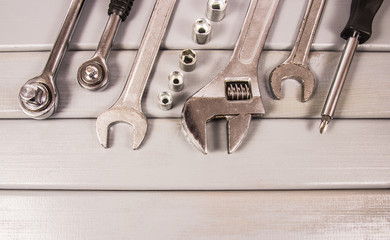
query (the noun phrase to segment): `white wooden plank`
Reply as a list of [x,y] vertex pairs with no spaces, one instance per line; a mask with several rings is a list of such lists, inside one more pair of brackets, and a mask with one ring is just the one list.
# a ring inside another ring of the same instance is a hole
[[[0,11],[1,20],[0,25],[2,32],[0,40],[0,51],[18,51],[49,50],[56,38],[70,0],[21,0],[17,1],[11,0],[2,0]],[[203,46],[197,45],[191,40],[191,32],[192,26],[196,19],[205,16],[206,0],[201,1],[191,0],[182,0],[177,3],[175,12],[163,46],[169,49],[198,48],[205,49],[232,49],[239,33],[250,0],[240,0],[230,1],[226,16],[222,22],[213,24],[214,29],[211,42]],[[290,49],[295,41],[299,26],[305,10],[306,1],[302,0],[298,1],[281,0],[275,21],[266,44],[265,48],[274,50]],[[312,49],[323,50],[341,50],[345,42],[338,36],[347,22],[351,0],[329,0],[325,9],[323,18]],[[71,45],[71,49],[91,50],[95,48],[100,37],[107,20],[107,0],[92,0],[87,2]],[[124,49],[136,49],[139,45],[155,1],[135,1],[134,8],[129,20],[122,25],[114,44],[115,48]],[[385,0],[373,24],[374,32],[372,39],[366,44],[361,46],[361,50],[380,51],[390,51],[390,31],[386,24],[390,21],[390,14],[386,14],[389,8],[390,2]]]
[[74,192],[18,191],[0,191],[0,238],[4,240],[13,239],[50,240],[87,239],[91,240],[106,239],[221,239],[241,239],[245,240],[258,239],[272,239],[313,240],[320,239],[349,240],[364,239],[387,240],[390,234],[390,191],[313,191],[303,192],[299,191],[285,192]]
[[328,134],[320,135],[318,131],[319,120],[266,120],[253,120],[249,133],[240,149],[235,154],[226,154],[226,133],[224,120],[208,125],[209,155],[203,155],[189,144],[181,132],[180,119],[161,119],[149,120],[149,129],[145,141],[138,151],[131,150],[131,127],[121,123],[112,128],[109,149],[103,149],[98,142],[95,131],[95,119],[89,120],[52,120],[44,121],[22,120],[1,120],[0,128],[0,189],[90,189],[161,190],[191,190],[250,189],[303,189],[366,188],[390,188],[390,120],[334,120]]
[[[99,146],[94,130],[94,119],[86,120],[52,120],[40,122],[28,120],[0,120],[0,189],[70,189],[133,190],[262,189],[390,188],[390,144],[389,120],[335,120],[328,134],[320,137],[317,130],[318,120],[255,120],[244,146],[234,155],[226,155],[224,122],[219,122],[208,127],[211,153],[204,157],[188,144],[180,132],[179,120],[149,120],[150,127],[145,143],[139,151],[131,151],[128,125],[115,126],[111,136],[112,148],[105,150]],[[144,192],[0,191],[0,239],[157,239],[325,239],[387,239],[389,235],[389,191],[231,192]],[[52,0],[17,1],[3,0],[0,4],[1,28],[0,51],[22,51],[49,50],[56,37],[62,20],[70,1]],[[386,100],[390,90],[386,66],[390,63],[390,53],[359,53],[356,57],[338,108],[337,118],[390,118],[390,110]],[[116,51],[111,55],[110,66],[113,71],[112,85],[104,92],[92,93],[80,89],[75,79],[75,73],[79,65],[91,56],[93,52],[73,52],[67,55],[60,71],[58,84],[61,96],[61,105],[56,118],[94,118],[116,100],[122,88],[135,55],[135,51]],[[284,101],[275,101],[270,98],[265,86],[265,77],[289,53],[272,51],[263,55],[260,67],[260,84],[267,113],[266,118],[314,118],[318,117],[339,57],[341,53],[319,52],[312,54],[311,65],[319,80],[319,87],[315,98],[304,104],[299,102],[300,87],[296,82],[289,81],[284,84]],[[191,26],[196,18],[204,16],[205,1],[179,0],[163,46],[166,49],[232,49],[238,36],[249,0],[230,1],[227,17],[223,22],[214,24],[212,42],[203,46],[195,45],[190,38]],[[169,72],[178,69],[177,51],[164,51],[159,58],[144,99],[144,111],[150,117],[179,117],[184,100],[207,82],[225,65],[232,51],[200,51],[198,71],[185,75],[188,81],[184,92],[175,95],[177,105],[169,112],[160,111],[156,103],[156,93],[167,89],[166,79]],[[3,82],[0,92],[0,118],[25,118],[16,105],[16,97],[20,86],[28,79],[38,74],[47,59],[48,53],[0,53],[0,76]],[[292,48],[304,9],[305,1],[282,1],[266,44],[266,49],[283,50]],[[313,48],[317,50],[341,50],[344,43],[338,36],[348,17],[350,0],[329,0]],[[95,48],[107,19],[106,12],[107,0],[87,1],[85,10],[72,42],[71,49],[91,50]],[[155,1],[136,1],[129,21],[122,25],[114,44],[115,49],[137,49]],[[373,38],[359,49],[363,51],[390,51],[390,31],[386,24],[390,21],[389,1],[385,1],[375,21]]]
[[[81,88],[77,82],[76,75],[78,67],[91,56],[93,52],[72,52],[68,54],[58,75],[57,82],[60,99],[58,111],[54,118],[95,118],[102,112],[113,104],[119,96],[125,83],[135,55],[135,51],[115,51],[109,63],[111,71],[111,84],[105,91],[97,92],[91,92]],[[324,103],[340,57],[341,53],[337,52],[313,52],[310,61],[311,68],[317,77],[318,85],[317,90],[312,99],[305,103],[301,102],[302,89],[300,84],[293,80],[283,82],[283,99],[279,101],[273,99],[269,93],[267,79],[272,70],[287,57],[289,52],[267,51],[263,54],[259,68],[259,79],[260,87],[266,112],[265,118],[318,118]],[[356,54],[354,61],[340,99],[336,114],[336,118],[390,118],[390,106],[386,100],[390,94],[390,82],[388,78],[389,73],[385,66],[390,64],[390,53],[372,53],[362,52]],[[144,95],[143,109],[148,117],[180,117],[184,101],[207,83],[224,68],[231,55],[231,51],[198,51],[198,65],[195,71],[185,74],[185,87],[182,92],[173,94],[175,100],[173,109],[169,111],[162,111],[158,106],[157,97],[160,92],[168,90],[168,75],[171,71],[179,70],[178,61],[179,51],[163,51],[159,57]],[[0,105],[0,118],[27,118],[19,108],[17,98],[20,87],[29,79],[39,74],[47,58],[47,53],[26,53],[0,53],[0,75],[3,85],[0,91],[2,98]]]

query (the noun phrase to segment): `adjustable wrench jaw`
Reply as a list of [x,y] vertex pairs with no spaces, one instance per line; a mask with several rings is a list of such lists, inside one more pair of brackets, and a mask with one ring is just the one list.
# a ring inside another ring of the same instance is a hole
[[182,114],[182,122],[185,133],[189,140],[206,155],[207,151],[206,123],[215,118],[226,118],[228,122],[227,126],[228,146],[228,152],[232,153],[239,147],[248,131],[250,122],[252,117],[259,117],[265,114],[258,84],[258,67],[260,55],[262,50],[279,2],[279,0],[268,1],[252,0],[249,6],[246,17],[232,56],[228,64],[216,78],[190,98],[185,103]]
[[301,83],[303,92],[302,97],[302,101],[305,102],[311,98],[315,91],[316,85],[316,80],[314,75],[309,68],[303,65],[296,64],[290,63],[283,63],[277,67],[271,72],[269,81],[270,85],[270,89],[273,96],[277,99],[281,99],[281,89],[282,81],[288,79],[294,79]]
[[[207,143],[206,124],[213,119],[220,118],[227,118],[227,124],[228,148],[228,153],[232,153],[238,149],[246,135],[248,131],[251,118],[263,116],[265,112],[258,87],[257,77],[226,77],[221,74],[219,76],[187,100],[182,111],[182,122],[184,133],[189,140],[193,143],[195,147],[205,154],[207,154]],[[229,93],[228,88],[233,86],[241,87],[246,86],[250,88],[240,90],[247,91],[240,96],[236,95],[232,97]]]
[[108,136],[110,127],[120,122],[127,123],[133,127],[133,146],[132,146],[134,150],[138,149],[142,143],[146,135],[147,129],[147,120],[142,111],[132,108],[131,110],[127,107],[114,106],[104,112],[97,118],[96,125],[96,129],[98,138],[100,143],[104,148],[108,148]]

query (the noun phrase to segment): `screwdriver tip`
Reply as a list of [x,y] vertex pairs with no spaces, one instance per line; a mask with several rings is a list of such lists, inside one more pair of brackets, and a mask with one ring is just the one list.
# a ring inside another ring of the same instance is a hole
[[320,129],[320,133],[322,134],[326,132],[331,118],[329,116],[326,115],[322,116],[322,118],[321,123],[319,129]]

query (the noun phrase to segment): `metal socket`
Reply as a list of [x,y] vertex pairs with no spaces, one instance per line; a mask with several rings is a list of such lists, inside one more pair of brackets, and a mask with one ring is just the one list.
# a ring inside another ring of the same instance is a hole
[[158,101],[161,109],[166,111],[171,109],[172,107],[173,101],[173,97],[170,93],[166,92],[161,92],[158,96]]
[[34,82],[32,83],[28,83],[24,85],[21,89],[19,94],[20,98],[20,102],[27,108],[31,111],[39,111],[43,109],[48,106],[51,100],[50,93],[49,89],[43,84],[39,82]]
[[225,16],[227,4],[227,0],[208,0],[206,14],[207,18],[214,22],[218,22],[222,20]]
[[21,109],[25,114],[34,119],[45,119],[51,116],[55,112],[58,101],[58,95],[57,91],[53,85],[47,84],[53,79],[47,79],[45,75],[41,75],[32,79],[31,79],[24,84],[20,90],[19,95],[19,105]]
[[191,49],[186,49],[182,51],[180,55],[180,67],[183,71],[190,72],[194,70],[196,66],[196,60],[197,62],[196,56],[196,52]]
[[211,37],[211,24],[207,19],[201,18],[199,20],[198,18],[193,26],[193,34],[192,36],[194,41],[199,44],[205,44],[210,41]]
[[169,80],[169,87],[172,91],[176,92],[180,92],[183,88],[184,87],[183,74],[181,72],[177,71],[173,71],[169,76],[168,78]]

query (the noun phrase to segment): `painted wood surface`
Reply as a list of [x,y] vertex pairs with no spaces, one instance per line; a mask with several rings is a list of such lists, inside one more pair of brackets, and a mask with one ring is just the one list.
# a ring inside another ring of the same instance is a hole
[[[208,127],[210,155],[204,156],[192,148],[180,132],[180,113],[185,100],[214,77],[229,61],[249,0],[233,1],[225,21],[216,24],[212,42],[204,47],[212,50],[198,50],[198,66],[195,72],[185,74],[185,91],[174,95],[175,105],[171,111],[165,112],[159,109],[157,103],[157,93],[168,89],[167,77],[170,72],[178,69],[178,50],[161,50],[144,97],[143,108],[148,117],[152,118],[146,140],[140,151],[132,151],[129,147],[131,140],[129,126],[120,125],[115,127],[111,136],[112,148],[105,150],[98,145],[94,127],[95,118],[114,103],[122,89],[137,51],[114,51],[109,60],[112,76],[111,84],[105,92],[90,92],[80,88],[76,80],[76,73],[78,66],[92,55],[93,51],[72,51],[67,54],[59,72],[57,82],[60,95],[59,112],[50,120],[40,122],[26,119],[17,106],[17,95],[20,87],[28,79],[38,74],[47,59],[48,52],[30,52],[34,50],[48,50],[58,27],[61,14],[69,2],[38,0],[33,2],[10,2],[10,10],[23,3],[35,9],[39,6],[52,7],[53,11],[44,15],[36,13],[29,23],[15,21],[3,28],[13,33],[5,35],[0,45],[5,51],[30,50],[26,52],[0,52],[0,69],[3,85],[1,89],[0,118],[10,119],[0,121],[1,144],[0,161],[0,186],[9,189],[124,189],[129,190],[250,189],[383,188],[389,187],[390,134],[389,129],[390,108],[386,100],[390,94],[387,66],[390,62],[390,53],[380,46],[388,45],[390,37],[387,30],[381,24],[388,16],[382,9],[378,16],[383,21],[375,21],[375,28],[385,29],[372,39],[365,51],[357,53],[339,104],[336,117],[348,120],[334,121],[328,134],[320,136],[318,132],[318,118],[341,52],[317,51],[311,53],[310,64],[318,79],[318,89],[313,99],[306,103],[300,103],[301,87],[296,81],[286,81],[283,86],[283,100],[277,101],[272,99],[267,88],[266,80],[271,70],[289,55],[287,51],[265,51],[259,65],[260,86],[267,114],[263,120],[254,120],[249,134],[238,154],[226,155],[226,136],[224,122],[219,122]],[[275,50],[288,48],[293,44],[300,18],[304,11],[304,1],[282,1],[267,47]],[[165,40],[164,48],[177,49],[194,46],[190,37],[192,17],[204,15],[204,10],[199,1],[179,1],[168,33]],[[73,49],[92,49],[99,38],[98,24],[105,24],[106,1],[88,1],[85,12],[93,11],[83,16],[73,42]],[[330,0],[323,20],[321,29],[327,33],[325,38],[319,31],[316,42],[317,49],[338,49],[343,43],[328,31],[339,31],[335,26],[342,28],[345,15],[333,15],[338,11],[347,11],[350,2]],[[142,1],[134,6],[134,16],[118,35],[116,47],[120,49],[136,48],[153,5],[153,1]],[[35,26],[46,33],[29,36]],[[25,33],[29,38],[18,37],[22,25],[27,29]],[[53,13],[53,21],[42,20]],[[136,22],[136,27],[125,30]],[[376,53],[367,50],[382,50]],[[9,11],[2,16],[9,17]]]
[[[21,51],[50,50],[56,38],[70,1],[58,0],[2,0],[0,11],[1,20],[0,27],[2,33],[0,39],[0,51]],[[180,0],[177,4],[163,47],[170,49],[197,48],[208,49],[233,49],[250,0],[239,0],[229,1],[226,17],[221,23],[213,23],[212,41],[204,46],[196,45],[191,39],[192,26],[197,18],[205,17],[206,1],[192,0]],[[295,41],[297,32],[306,8],[306,0],[281,0],[277,14],[265,47],[275,50],[291,49]],[[339,50],[343,49],[344,41],[339,36],[346,23],[349,16],[350,0],[328,0],[313,48],[319,50]],[[84,10],[71,45],[71,49],[91,50],[95,48],[108,18],[107,13],[108,4],[106,0],[87,0]],[[154,5],[155,1],[149,0],[147,1],[135,1],[133,9],[128,20],[121,27],[115,42],[115,48],[122,49],[137,49]],[[380,51],[390,51],[389,43],[390,31],[387,24],[390,20],[389,10],[390,2],[386,0],[379,12],[373,26],[374,31],[373,38],[368,42],[360,47],[361,50]]]
[[[105,91],[93,92],[81,88],[76,79],[77,70],[80,65],[92,56],[93,52],[76,51],[68,53],[58,74],[57,83],[60,99],[59,109],[53,118],[95,118],[114,103],[119,96],[125,83],[135,56],[136,51],[117,51],[113,52],[109,61],[109,66],[112,72],[110,85]],[[287,57],[289,53],[280,51],[267,51],[262,55],[259,67],[259,78],[260,88],[266,112],[265,118],[319,118],[324,103],[340,57],[341,52],[312,52],[310,60],[310,67],[317,77],[318,87],[312,99],[305,103],[301,102],[302,87],[296,80],[287,80],[283,82],[283,98],[279,101],[272,98],[269,91],[268,82],[268,77],[271,71]],[[338,105],[335,118],[390,118],[390,105],[387,100],[390,95],[389,69],[385,66],[390,65],[390,53],[358,52],[355,57]],[[174,108],[169,111],[163,111],[159,108],[157,98],[158,94],[163,91],[170,91],[168,87],[168,74],[175,70],[179,70],[179,51],[162,51],[158,58],[144,95],[143,104],[143,109],[148,117],[161,118],[180,118],[185,100],[210,81],[225,67],[231,55],[232,51],[207,50],[198,52],[198,59],[197,68],[192,73],[184,73],[185,88],[182,92],[176,93],[172,92],[174,99]],[[45,63],[49,53],[27,52],[19,53],[0,53],[0,71],[3,85],[0,90],[2,98],[0,104],[0,118],[27,118],[19,108],[17,98],[20,87],[29,79],[39,74]]]
[[219,23],[213,23],[212,41],[202,47],[191,41],[191,26],[197,18],[205,16],[205,4],[197,0],[179,0],[162,49],[175,50],[187,48],[199,49],[197,71],[185,75],[186,86],[184,92],[175,95],[175,107],[169,112],[159,111],[155,98],[159,92],[167,89],[167,75],[178,68],[178,51],[161,51],[144,97],[143,109],[150,119],[147,138],[139,151],[130,150],[130,128],[122,124],[114,127],[110,136],[111,148],[106,151],[99,146],[94,129],[95,117],[115,101],[123,87],[155,1],[136,1],[128,22],[122,24],[114,44],[115,51],[110,55],[109,64],[113,71],[111,86],[104,92],[94,93],[82,90],[76,82],[75,73],[79,65],[91,56],[106,23],[107,0],[88,0],[70,48],[76,50],[66,55],[58,76],[58,84],[61,104],[56,119],[41,121],[25,120],[16,103],[18,90],[25,81],[39,73],[47,59],[49,52],[56,37],[70,0],[1,0],[0,5],[0,30],[0,77],[2,81],[0,106],[0,189],[53,189],[65,191],[0,191],[0,239],[235,239],[387,239],[390,235],[390,195],[388,190],[346,191],[218,191],[212,192],[192,191],[89,191],[94,190],[151,190],[308,189],[390,188],[390,111],[388,101],[390,86],[388,66],[390,62],[390,31],[388,27],[390,1],[385,1],[374,22],[374,33],[371,40],[359,48],[360,52],[356,56],[338,107],[337,117],[327,135],[319,136],[317,128],[319,114],[341,53],[344,41],[338,37],[348,18],[350,0],[329,0],[313,47],[310,64],[318,79],[319,84],[315,98],[304,104],[299,102],[301,90],[298,83],[289,80],[284,83],[284,100],[278,101],[270,99],[265,80],[271,70],[287,56],[289,52],[275,51],[291,49],[305,8],[305,1],[282,0],[266,44],[267,51],[262,57],[259,67],[260,86],[267,113],[264,120],[253,120],[250,133],[241,149],[231,156],[226,153],[225,123],[221,121],[208,126],[210,155],[203,156],[187,142],[182,134],[179,120],[180,112],[185,99],[206,83],[221,70],[228,61],[241,27],[249,0],[231,0],[225,20]]
[[0,120],[0,189],[53,189],[146,190],[171,190],[276,189],[336,189],[359,188],[390,188],[390,120],[334,120],[328,134],[320,135],[318,131],[319,120],[265,119],[256,119],[252,121],[248,135],[240,149],[234,154],[226,154],[226,126],[224,121],[218,121],[208,125],[209,155],[204,155],[197,150],[187,141],[182,133],[180,119],[157,119],[149,120],[149,128],[145,141],[138,151],[131,150],[131,126],[124,124],[115,125],[112,129],[110,137],[110,149],[105,149],[100,146],[95,131],[95,119],[85,120],[55,120],[42,121],[26,120]]
[[238,239],[248,240],[255,239],[266,239],[279,240],[283,239],[302,240],[330,239],[335,240],[352,240],[361,239],[386,240],[390,235],[390,191],[336,191],[244,192],[115,192],[21,191],[0,191],[0,239],[5,240],[29,239],[34,240],[63,240],[149,239],[213,239],[217,240]]

